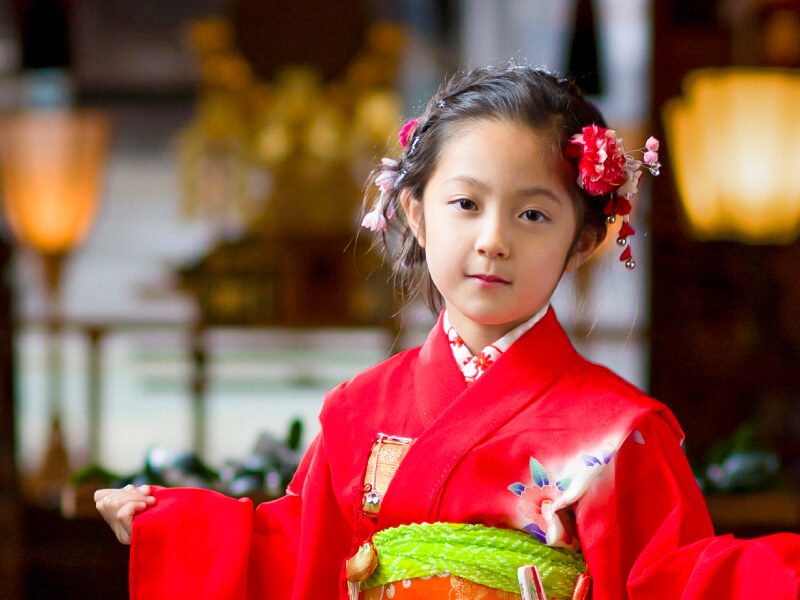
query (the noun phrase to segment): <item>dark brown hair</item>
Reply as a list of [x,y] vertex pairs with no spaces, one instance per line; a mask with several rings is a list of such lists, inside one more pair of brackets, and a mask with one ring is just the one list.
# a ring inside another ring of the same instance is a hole
[[[374,169],[367,183],[363,211],[372,204],[376,196],[375,178],[388,168],[398,172],[397,181],[380,208],[385,215],[387,210],[397,210],[398,218],[388,221],[389,234],[382,237],[384,250],[394,259],[392,265],[396,284],[403,295],[414,295],[423,291],[429,307],[435,311],[441,308],[442,299],[425,268],[425,250],[418,243],[399,208],[401,191],[407,190],[414,199],[422,200],[424,189],[439,161],[444,144],[464,122],[490,119],[510,121],[531,127],[536,133],[550,138],[554,167],[563,172],[563,183],[575,202],[578,224],[570,253],[574,251],[583,233],[588,231],[596,235],[598,243],[604,239],[606,232],[606,217],[603,210],[608,197],[590,195],[577,185],[577,166],[565,159],[563,152],[571,137],[592,123],[605,127],[605,120],[597,108],[585,98],[579,87],[569,79],[560,78],[542,69],[508,63],[502,66],[487,66],[462,73],[444,83],[417,118],[418,123],[395,167],[379,166]],[[393,240],[394,252],[390,249],[389,239]]]

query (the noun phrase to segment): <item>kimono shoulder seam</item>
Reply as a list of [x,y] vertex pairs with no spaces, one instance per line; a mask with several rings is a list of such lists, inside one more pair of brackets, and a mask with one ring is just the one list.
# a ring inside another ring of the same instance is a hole
[[[602,365],[589,361],[581,356],[573,365],[577,372],[566,376],[571,377],[578,377],[583,372],[592,376],[592,385],[596,385],[598,389],[604,389],[611,392],[615,392],[632,402],[647,410],[645,414],[658,413],[663,420],[670,426],[680,443],[685,438],[684,433],[677,420],[667,405],[652,397],[614,372]],[[637,427],[634,426],[628,435]]]
[[342,382],[325,394],[323,405],[320,415],[320,421],[326,420],[331,411],[341,410],[347,403],[349,398],[358,396],[371,388],[383,385],[395,373],[400,370],[411,370],[418,357],[421,347],[416,347],[395,354],[355,375],[349,379]]
[[591,372],[595,377],[602,378],[602,382],[598,381],[598,385],[606,385],[610,382],[613,382],[615,388],[618,388],[620,392],[624,391],[630,398],[646,398],[650,401],[660,405],[663,404],[649,396],[642,390],[607,367],[603,365],[589,361],[584,357],[579,355],[578,359],[574,364],[576,368],[583,372]]

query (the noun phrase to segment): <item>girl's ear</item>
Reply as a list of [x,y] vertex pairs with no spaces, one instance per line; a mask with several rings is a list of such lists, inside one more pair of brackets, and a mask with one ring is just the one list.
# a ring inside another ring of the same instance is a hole
[[602,240],[592,228],[586,227],[579,236],[577,244],[566,265],[566,272],[575,272],[582,264],[588,260],[600,244]]
[[400,196],[400,201],[406,216],[407,222],[413,234],[421,247],[425,248],[424,235],[422,206],[422,202],[411,195],[410,191],[406,188],[401,191]]

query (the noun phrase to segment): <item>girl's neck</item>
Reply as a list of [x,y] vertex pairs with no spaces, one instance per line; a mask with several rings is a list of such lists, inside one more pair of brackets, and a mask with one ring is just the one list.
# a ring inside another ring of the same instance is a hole
[[[531,318],[535,315],[528,315],[518,320],[497,324],[488,324],[478,323],[469,319],[453,307],[447,305],[448,317],[450,323],[473,356],[488,346],[496,342],[508,333]],[[549,306],[549,302],[537,315],[540,320]]]

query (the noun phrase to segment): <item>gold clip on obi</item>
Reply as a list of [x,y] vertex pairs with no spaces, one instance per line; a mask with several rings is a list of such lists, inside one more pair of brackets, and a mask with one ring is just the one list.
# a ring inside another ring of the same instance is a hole
[[364,513],[372,517],[377,517],[384,496],[399,466],[413,443],[413,439],[379,433],[376,441],[373,445],[368,460],[364,478],[364,485],[363,506]]

